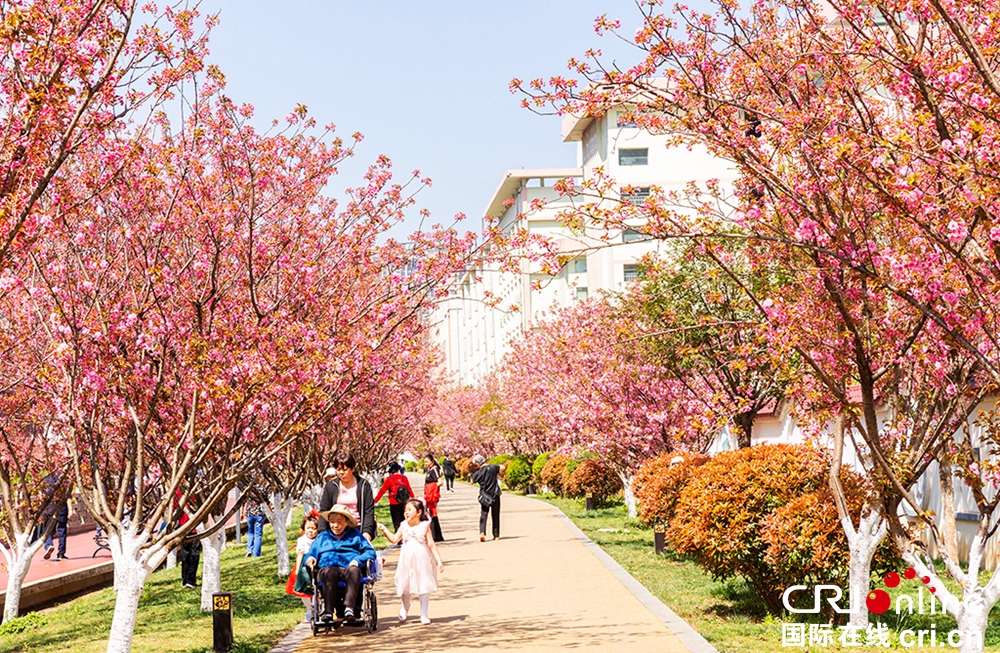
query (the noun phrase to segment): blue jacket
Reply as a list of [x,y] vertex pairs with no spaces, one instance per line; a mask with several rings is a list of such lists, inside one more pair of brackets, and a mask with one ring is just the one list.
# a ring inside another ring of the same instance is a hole
[[339,539],[329,530],[321,531],[314,541],[306,557],[316,558],[318,567],[347,567],[352,560],[357,560],[363,571],[366,561],[375,560],[376,554],[370,542],[365,538],[357,528],[347,527]]

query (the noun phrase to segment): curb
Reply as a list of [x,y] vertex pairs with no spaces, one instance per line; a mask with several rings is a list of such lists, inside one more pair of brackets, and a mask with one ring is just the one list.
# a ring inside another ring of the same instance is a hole
[[580,530],[560,509],[554,505],[535,499],[551,508],[581,543],[648,609],[693,653],[720,653],[706,639],[662,602],[630,574],[624,568]]

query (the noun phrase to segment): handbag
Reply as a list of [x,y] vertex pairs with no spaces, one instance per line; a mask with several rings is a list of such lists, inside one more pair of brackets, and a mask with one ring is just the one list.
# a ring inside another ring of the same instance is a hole
[[295,592],[302,594],[307,594],[311,596],[313,592],[313,587],[311,573],[304,560],[297,572],[294,588]]
[[479,502],[483,507],[487,508],[491,506],[495,498],[481,491],[478,497]]

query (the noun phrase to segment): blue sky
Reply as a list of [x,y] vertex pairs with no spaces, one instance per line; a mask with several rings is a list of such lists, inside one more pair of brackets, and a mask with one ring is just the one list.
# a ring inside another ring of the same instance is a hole
[[[220,66],[228,80],[227,92],[235,101],[253,103],[260,126],[287,115],[296,104],[305,104],[320,124],[334,122],[343,137],[360,130],[366,138],[352,164],[344,166],[330,191],[359,183],[365,167],[380,154],[389,155],[399,178],[418,168],[435,182],[418,196],[418,205],[431,210],[433,221],[450,224],[454,213],[466,212],[465,229],[478,231],[483,210],[506,169],[575,166],[575,146],[561,142],[558,117],[537,115],[519,107],[520,97],[510,94],[506,85],[512,77],[528,79],[566,73],[566,60],[596,46],[625,65],[637,60],[638,53],[592,31],[593,19],[601,13],[620,18],[631,33],[639,15],[632,0],[521,0],[500,2],[321,0],[202,0],[202,11],[221,14],[221,24],[213,31],[210,61]],[[413,228],[419,219],[414,211],[406,226]]]

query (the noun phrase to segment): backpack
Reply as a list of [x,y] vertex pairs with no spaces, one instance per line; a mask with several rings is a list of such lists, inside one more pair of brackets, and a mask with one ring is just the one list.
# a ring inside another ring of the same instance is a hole
[[403,484],[398,485],[392,494],[393,499],[399,504],[404,504],[411,498],[411,494]]

